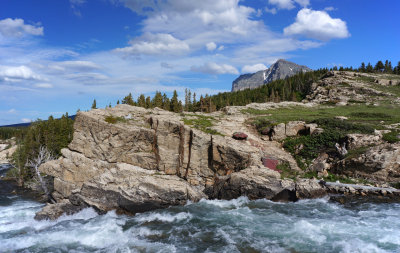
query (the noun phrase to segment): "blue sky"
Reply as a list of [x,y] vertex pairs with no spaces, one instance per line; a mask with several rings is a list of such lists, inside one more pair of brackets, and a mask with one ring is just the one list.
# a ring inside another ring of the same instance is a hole
[[395,66],[400,59],[400,35],[398,14],[400,10],[400,0],[375,1],[369,0],[207,0],[198,1],[181,0],[0,0],[0,125],[27,122],[38,118],[45,119],[50,115],[57,117],[66,112],[73,114],[78,110],[88,110],[94,98],[100,108],[110,104],[115,105],[116,101],[131,92],[135,98],[142,94],[151,95],[157,90],[171,94],[174,89],[183,97],[185,88],[189,88],[198,94],[213,94],[231,89],[232,81],[240,74],[265,69],[278,59],[283,58],[314,69],[339,65],[358,67],[361,61],[375,63],[379,60],[390,59]]

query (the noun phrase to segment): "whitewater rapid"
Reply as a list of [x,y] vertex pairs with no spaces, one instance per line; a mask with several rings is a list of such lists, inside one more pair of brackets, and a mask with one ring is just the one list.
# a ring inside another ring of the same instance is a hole
[[143,213],[134,216],[116,215],[115,211],[99,216],[91,207],[71,216],[62,216],[56,221],[37,221],[33,219],[35,212],[42,208],[42,204],[15,196],[2,196],[0,200],[0,252],[207,252],[400,252],[400,204],[355,203],[345,206],[322,199],[301,201],[294,203],[276,203],[264,200],[251,201],[244,197],[230,201],[216,200],[204,200],[179,207],[171,207],[166,209]]

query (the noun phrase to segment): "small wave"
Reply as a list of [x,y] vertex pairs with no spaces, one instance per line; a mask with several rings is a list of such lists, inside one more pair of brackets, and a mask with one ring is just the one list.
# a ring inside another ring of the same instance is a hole
[[216,200],[218,199],[210,200],[203,199],[198,203],[204,203],[208,205],[212,205],[221,208],[238,208],[243,206],[249,203],[250,201],[247,197],[243,196],[236,199],[228,200]]
[[344,253],[371,253],[369,252],[378,253],[387,253],[392,252],[382,249],[375,244],[373,243],[363,241],[359,239],[355,239],[349,240],[343,239],[343,240],[336,242],[333,243],[334,247],[338,249],[342,249],[340,251]]
[[175,222],[185,220],[189,220],[193,217],[192,214],[185,212],[181,212],[174,215],[173,215],[166,213],[160,213],[153,212],[149,213],[138,214],[134,219],[141,223],[157,221],[164,222]]
[[55,222],[58,222],[70,220],[87,220],[92,219],[97,216],[98,216],[98,213],[92,208],[85,208],[77,213],[70,215],[64,214],[58,218]]

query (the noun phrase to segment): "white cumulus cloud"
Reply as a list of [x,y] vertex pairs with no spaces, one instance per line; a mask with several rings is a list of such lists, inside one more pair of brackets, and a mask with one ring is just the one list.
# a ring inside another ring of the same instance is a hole
[[0,20],[0,34],[6,37],[21,37],[25,35],[43,35],[43,27],[26,24],[25,24],[23,19],[21,19],[15,18],[17,19],[5,18],[7,19]]
[[214,51],[217,47],[216,43],[212,42],[210,42],[206,44],[206,47],[208,51]]
[[323,11],[316,11],[306,8],[304,8],[298,12],[295,23],[292,24],[284,29],[284,35],[302,35],[306,37],[320,40],[325,41],[336,38],[346,38],[350,36],[350,34],[347,28],[346,22],[338,18],[332,18],[327,12]]
[[[271,5],[273,5],[277,6],[277,8],[281,9],[285,9],[290,10],[294,8],[296,3],[303,7],[309,6],[310,2],[309,0],[270,0],[267,2]],[[266,10],[268,13],[267,9]],[[275,11],[276,13],[276,10]]]
[[0,66],[0,80],[2,80],[10,82],[14,82],[24,80],[43,80],[43,78],[39,75],[33,72],[29,67],[23,65],[21,66],[16,66],[18,67],[10,66]]
[[259,63],[261,64],[250,65],[246,65],[242,68],[241,73],[254,73],[258,71],[267,69],[267,67],[263,64]]
[[114,51],[126,54],[139,55],[171,55],[181,54],[185,53],[189,51],[189,45],[185,42],[176,38],[170,34],[164,33],[146,33],[139,37],[134,39],[129,42],[130,46],[123,48],[119,48]]
[[214,74],[212,75],[221,74],[239,74],[238,70],[234,67],[230,65],[226,64],[219,64],[212,62],[208,62],[203,65],[199,66],[192,66],[191,69],[192,71],[207,74]]

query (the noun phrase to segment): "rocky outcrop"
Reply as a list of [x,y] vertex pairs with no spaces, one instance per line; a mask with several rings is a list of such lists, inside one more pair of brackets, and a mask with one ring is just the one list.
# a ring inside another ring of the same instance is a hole
[[396,99],[394,94],[381,91],[375,86],[383,85],[381,86],[396,85],[395,82],[388,82],[391,81],[384,78],[375,76],[372,74],[341,71],[330,71],[324,75],[321,79],[312,84],[310,93],[303,102],[310,102],[322,104],[341,105],[346,105],[350,103],[358,103],[375,104],[392,96],[392,103],[399,103],[399,99]]
[[290,121],[286,123],[280,123],[269,128],[267,133],[265,134],[270,137],[270,141],[271,140],[281,141],[288,137],[292,137],[304,135],[311,135],[315,134],[320,133],[323,131],[320,127],[319,129],[317,124],[306,124],[305,122],[301,121]]
[[[400,200],[400,190],[395,188],[389,187],[377,187],[365,185],[351,184],[344,184],[337,182],[322,182],[326,190],[332,193],[339,194],[350,195],[355,196],[353,195],[366,196],[373,196],[388,197],[389,199]],[[343,202],[341,198],[339,196],[339,202]]]
[[335,164],[332,172],[356,178],[360,177],[366,179],[371,182],[375,182],[398,183],[400,180],[400,143],[391,144],[382,144],[369,148],[364,152],[357,156],[344,159]]
[[[37,218],[45,218],[47,213],[50,218],[58,217],[62,210],[80,210],[69,207],[73,205],[79,207],[91,206],[100,211],[117,210],[121,212],[136,213],[173,205],[181,205],[189,201],[197,201],[203,198],[222,198],[227,199],[245,195],[251,198],[261,198],[285,200],[292,200],[296,193],[295,183],[291,180],[282,180],[279,173],[263,166],[261,159],[266,151],[254,144],[254,140],[235,140],[228,136],[210,135],[184,124],[182,115],[176,114],[158,109],[148,110],[142,108],[125,105],[120,105],[115,108],[78,113],[74,126],[75,130],[73,140],[67,149],[63,149],[61,158],[46,163],[40,167],[40,171],[55,178],[53,196],[59,204],[48,206]],[[117,119],[115,124],[107,123],[106,118],[113,117]],[[50,212],[53,207],[56,213]]]
[[271,65],[269,69],[264,70],[251,74],[245,74],[240,76],[235,80],[233,81],[232,86],[232,92],[246,89],[253,89],[276,80],[283,79],[287,78],[300,72],[304,72],[311,71],[308,67],[295,64],[295,63],[280,59],[275,63]]
[[13,139],[5,140],[0,140],[0,164],[4,164],[9,163],[11,158],[13,154],[16,150],[17,146],[16,147],[16,142],[15,138],[11,138]]

